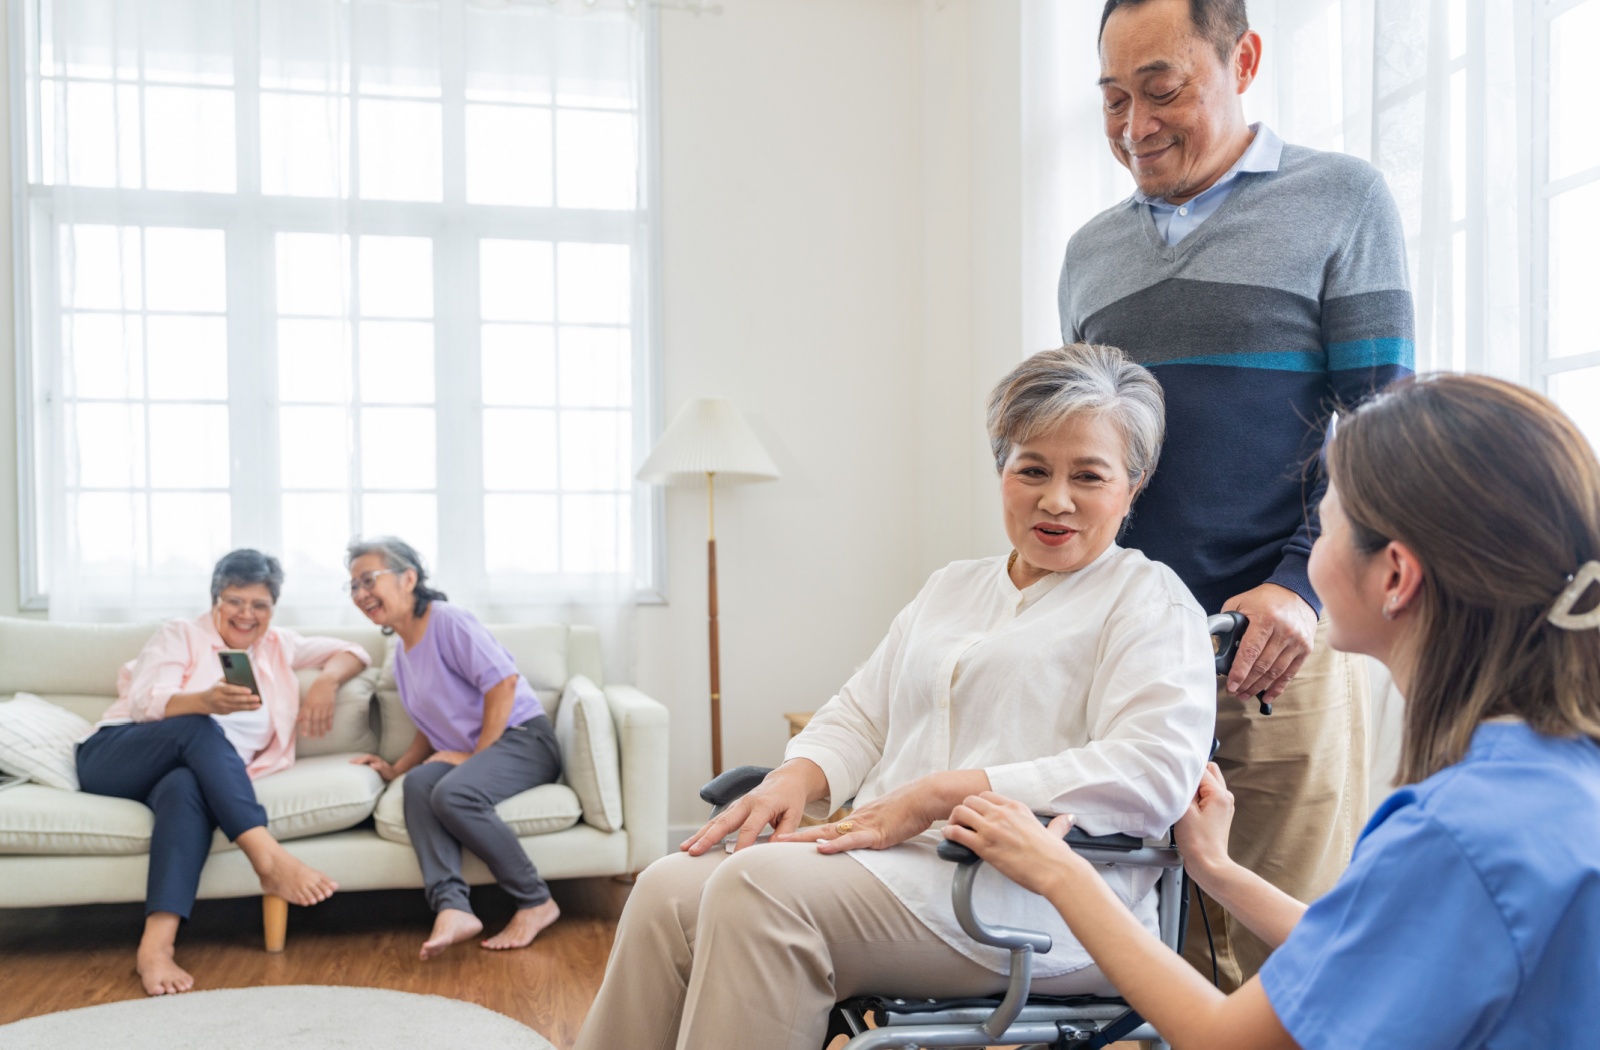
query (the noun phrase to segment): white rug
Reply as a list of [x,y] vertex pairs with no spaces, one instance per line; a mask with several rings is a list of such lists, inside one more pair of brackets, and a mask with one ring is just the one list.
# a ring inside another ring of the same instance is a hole
[[345,1050],[391,1050],[398,1045],[432,1048],[491,1047],[502,1050],[555,1050],[550,1042],[518,1022],[480,1006],[447,998],[377,989],[322,986],[279,986],[207,991],[113,1003],[50,1014],[0,1026],[0,1046],[7,1050],[260,1050]]

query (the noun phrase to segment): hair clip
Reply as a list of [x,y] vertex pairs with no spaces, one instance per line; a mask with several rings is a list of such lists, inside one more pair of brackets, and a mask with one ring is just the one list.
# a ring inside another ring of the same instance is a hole
[[1580,615],[1571,612],[1590,586],[1600,582],[1600,561],[1592,560],[1583,565],[1576,574],[1570,577],[1568,583],[1556,600],[1547,616],[1550,623],[1559,628],[1571,631],[1600,628],[1600,606]]

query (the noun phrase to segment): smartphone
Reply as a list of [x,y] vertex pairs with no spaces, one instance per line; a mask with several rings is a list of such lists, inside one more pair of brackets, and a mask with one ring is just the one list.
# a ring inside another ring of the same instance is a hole
[[253,695],[260,696],[248,652],[243,650],[224,649],[218,653],[222,665],[224,679],[229,685],[247,687]]

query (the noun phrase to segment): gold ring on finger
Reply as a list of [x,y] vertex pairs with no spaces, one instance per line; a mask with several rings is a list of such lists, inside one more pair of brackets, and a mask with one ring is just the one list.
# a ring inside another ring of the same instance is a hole
[[836,824],[836,831],[840,834],[848,834],[853,828],[853,822],[849,821],[845,821]]

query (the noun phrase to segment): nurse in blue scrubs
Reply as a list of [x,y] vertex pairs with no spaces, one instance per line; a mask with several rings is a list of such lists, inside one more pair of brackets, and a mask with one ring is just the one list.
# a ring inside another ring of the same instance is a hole
[[1485,377],[1436,376],[1401,382],[1341,421],[1327,454],[1330,478],[1309,573],[1328,614],[1334,648],[1368,654],[1386,664],[1407,702],[1400,787],[1372,816],[1338,885],[1308,908],[1229,860],[1226,848],[1233,801],[1214,765],[1176,831],[1187,868],[1199,886],[1276,949],[1257,977],[1227,997],[1142,928],[1090,868],[1061,842],[1069,817],[1043,828],[1023,806],[991,793],[967,799],[945,831],[1017,881],[1050,899],[1114,985],[1178,1050],[1360,1047],[1467,1048],[1600,1046],[1600,461],[1578,430],[1553,404],[1529,390]]

